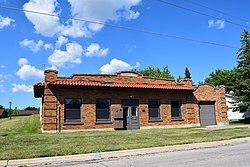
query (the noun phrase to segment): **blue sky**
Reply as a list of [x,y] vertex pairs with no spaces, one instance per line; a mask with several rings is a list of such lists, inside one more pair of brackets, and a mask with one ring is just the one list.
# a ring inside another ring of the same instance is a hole
[[[203,81],[213,71],[217,69],[230,69],[236,65],[236,55],[237,49],[218,46],[147,34],[83,22],[62,18],[39,15],[21,11],[16,11],[0,8],[0,51],[1,56],[0,67],[0,104],[7,107],[10,100],[14,106],[21,109],[30,106],[39,107],[41,100],[33,97],[32,85],[43,80],[43,70],[49,68],[57,69],[60,76],[69,76],[75,73],[113,73],[120,70],[141,69],[151,66],[162,68],[168,65],[170,72],[176,77],[183,76],[185,67],[189,68],[194,82]],[[231,1],[225,0],[212,0],[206,1],[196,0],[192,1],[246,20],[242,20],[197,6],[187,0],[164,0],[171,3],[217,17],[207,17],[168,5],[156,0],[45,0],[0,0],[0,5],[22,9],[42,12],[57,15],[79,18],[87,20],[151,31],[176,36],[184,37],[240,47],[240,35],[245,27],[250,26],[247,20],[250,20],[249,9],[250,1],[246,0]],[[228,21],[243,25],[239,26],[226,22]]]

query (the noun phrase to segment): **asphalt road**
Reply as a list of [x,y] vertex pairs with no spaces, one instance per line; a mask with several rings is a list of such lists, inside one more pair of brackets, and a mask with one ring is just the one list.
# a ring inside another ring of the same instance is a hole
[[51,167],[59,166],[76,167],[80,167],[84,166],[89,167],[139,167],[169,167],[167,166],[176,167],[220,167],[250,167],[250,141],[248,140],[247,142],[234,145],[222,146],[215,148],[209,148],[193,150],[172,152],[161,153],[137,156],[108,159],[95,160],[95,161],[68,163],[53,165],[45,165]]

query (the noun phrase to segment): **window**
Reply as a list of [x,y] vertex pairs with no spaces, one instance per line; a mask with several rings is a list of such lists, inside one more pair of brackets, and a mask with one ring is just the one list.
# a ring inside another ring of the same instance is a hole
[[97,99],[96,102],[96,119],[97,123],[99,121],[109,121],[111,120],[110,115],[110,106],[111,104],[110,99]]
[[135,106],[131,107],[131,115],[133,116],[137,116],[137,107],[133,107]]
[[174,119],[182,119],[181,106],[181,102],[179,101],[171,101],[171,118]]
[[160,112],[160,100],[156,100],[150,99],[149,101],[148,99],[148,104],[149,116],[149,120],[159,120],[161,119]]
[[81,122],[81,110],[82,100],[79,98],[69,99],[71,98],[66,98],[64,101],[65,108],[64,119],[65,122]]

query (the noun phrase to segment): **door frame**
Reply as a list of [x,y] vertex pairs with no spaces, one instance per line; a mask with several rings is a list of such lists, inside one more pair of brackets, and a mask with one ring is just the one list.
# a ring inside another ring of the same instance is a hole
[[[215,121],[215,125],[217,125],[217,121],[216,117],[217,119],[216,112],[216,104],[215,106],[216,102],[217,101],[198,101],[199,109],[199,116],[200,126],[202,126],[201,121],[201,110],[200,105],[203,105],[207,103],[207,104],[211,103],[209,104],[213,105],[214,109],[214,115]],[[207,125],[210,126],[214,126],[212,125]]]
[[[124,129],[129,130],[135,129],[134,128],[132,126],[132,122],[130,120],[133,120],[132,111],[132,107],[136,107],[136,116],[134,116],[137,120],[138,128],[136,128],[136,129],[140,129],[140,120],[139,103],[139,99],[122,99],[121,102],[121,106],[122,108],[126,107],[128,108],[127,113],[128,114],[124,113],[123,115],[124,125]],[[128,125],[130,124],[130,126],[128,129]],[[125,102],[128,103],[124,105]],[[134,104],[132,103],[135,102]],[[126,126],[125,124],[126,122]],[[128,120],[129,119],[129,122]]]

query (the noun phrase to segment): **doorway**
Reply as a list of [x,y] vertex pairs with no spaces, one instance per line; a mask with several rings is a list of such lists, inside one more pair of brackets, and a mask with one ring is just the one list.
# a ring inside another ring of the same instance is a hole
[[130,130],[135,129],[140,129],[140,125],[139,106],[139,100],[137,99],[124,99],[126,100],[122,100],[123,116],[123,121],[124,129]]
[[200,122],[201,126],[205,126],[216,125],[216,117],[215,106],[215,102],[213,101],[201,101],[199,102],[200,116]]

